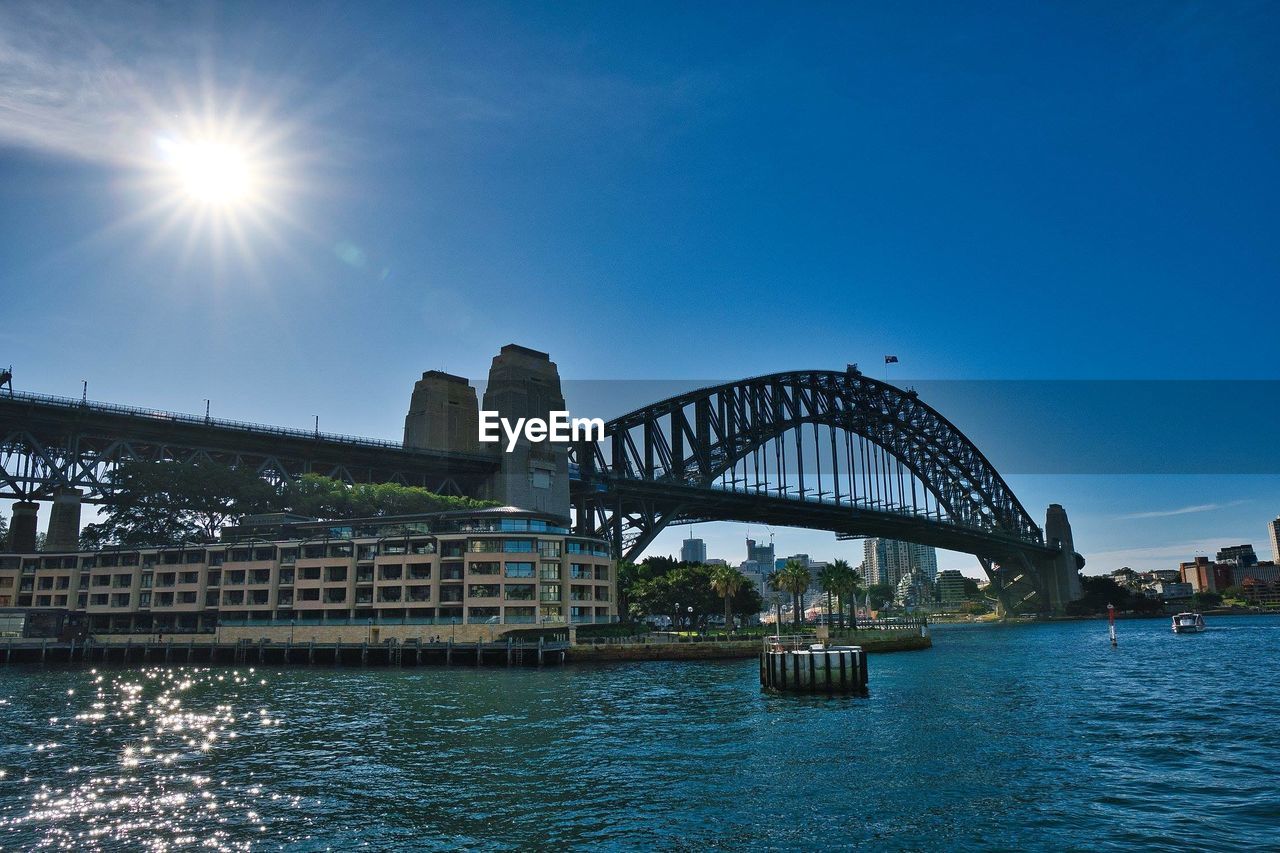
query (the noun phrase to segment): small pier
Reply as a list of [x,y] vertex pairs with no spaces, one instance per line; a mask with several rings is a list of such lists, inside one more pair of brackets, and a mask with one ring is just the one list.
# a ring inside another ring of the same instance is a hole
[[866,694],[868,679],[867,655],[860,646],[827,645],[818,635],[767,636],[760,653],[760,676],[762,688],[771,692],[824,694]]
[[532,641],[502,640],[490,642],[421,642],[345,643],[252,641],[220,642],[207,639],[175,639],[101,642],[91,638],[67,640],[6,638],[0,641],[0,654],[4,665],[24,663],[207,664],[237,664],[339,666],[381,666],[404,667],[424,665],[529,667],[564,664],[570,643],[562,641]]

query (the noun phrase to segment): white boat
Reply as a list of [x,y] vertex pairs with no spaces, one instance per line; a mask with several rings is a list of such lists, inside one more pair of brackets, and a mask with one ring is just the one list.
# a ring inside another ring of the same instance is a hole
[[1192,612],[1184,612],[1174,616],[1172,620],[1172,629],[1174,633],[1200,633],[1205,631],[1205,623],[1201,614]]

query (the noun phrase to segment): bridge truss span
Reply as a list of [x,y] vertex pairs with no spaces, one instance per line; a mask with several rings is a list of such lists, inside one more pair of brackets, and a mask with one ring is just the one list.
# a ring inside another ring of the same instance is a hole
[[[698,390],[659,401],[606,423],[604,440],[577,444],[571,452],[578,474],[574,490],[575,522],[581,532],[610,538],[619,557],[635,559],[667,524],[699,520],[730,520],[829,530],[843,536],[887,536],[979,555],[990,571],[1028,578],[1031,561],[1058,553],[987,458],[958,428],[914,393],[850,370],[844,371],[796,371],[757,377]],[[1039,591],[1028,586],[1022,597],[1034,597]]]

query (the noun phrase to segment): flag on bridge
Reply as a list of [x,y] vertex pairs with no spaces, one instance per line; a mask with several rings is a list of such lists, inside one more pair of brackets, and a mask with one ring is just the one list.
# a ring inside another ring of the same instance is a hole
[[897,363],[900,361],[896,355],[885,355],[885,364]]

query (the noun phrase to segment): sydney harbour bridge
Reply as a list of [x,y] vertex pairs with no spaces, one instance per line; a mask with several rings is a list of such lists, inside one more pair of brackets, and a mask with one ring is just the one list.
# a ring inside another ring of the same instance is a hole
[[[111,470],[131,460],[173,460],[245,467],[275,481],[312,472],[353,482],[396,482],[553,512],[568,517],[577,533],[608,538],[618,559],[636,559],[666,525],[699,521],[738,521],[830,531],[843,538],[882,536],[971,554],[978,558],[1006,612],[1057,612],[1079,595],[1078,567],[1067,516],[1059,505],[1050,506],[1044,527],[1039,526],[984,455],[963,433],[913,392],[865,375],[851,365],[844,370],[789,371],[716,385],[665,398],[606,422],[603,439],[560,445],[522,441],[513,451],[477,442],[477,392],[464,378],[429,370],[414,388],[402,443],[259,425],[19,392],[0,390],[0,498],[13,499],[12,550],[33,546],[39,502],[52,503],[47,550],[74,550],[81,502],[99,503],[111,496]],[[494,359],[482,407],[508,418],[538,416],[566,409],[557,369],[547,354],[510,344]]]

